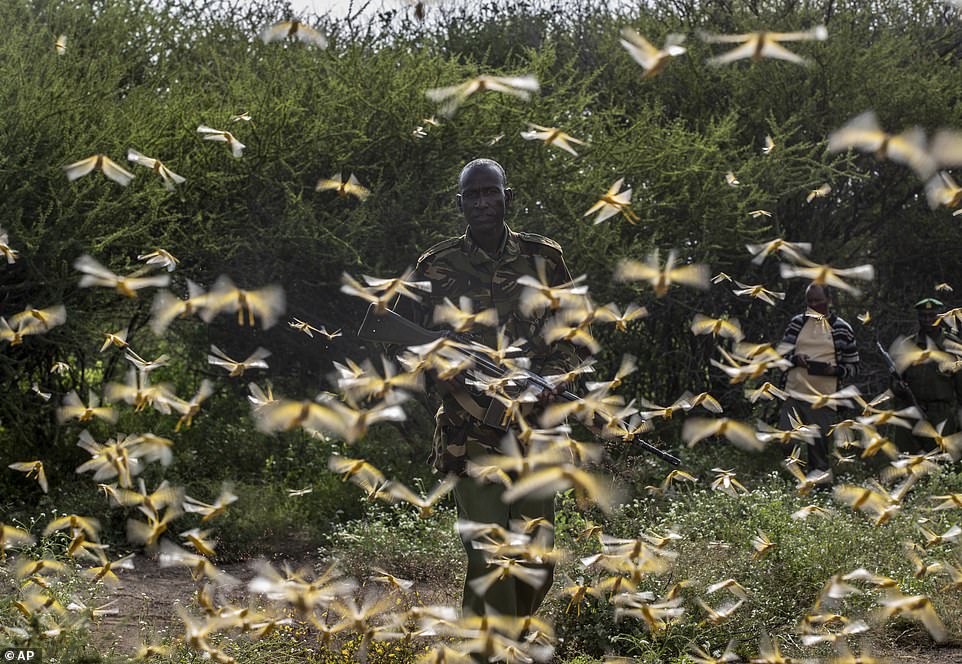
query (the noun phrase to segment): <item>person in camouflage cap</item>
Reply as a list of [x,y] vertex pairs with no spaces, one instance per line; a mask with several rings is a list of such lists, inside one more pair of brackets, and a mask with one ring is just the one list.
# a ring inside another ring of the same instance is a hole
[[[892,388],[900,408],[914,405],[912,397],[923,412],[922,416],[936,428],[945,421],[941,434],[947,436],[960,431],[959,408],[962,403],[962,372],[943,370],[936,362],[926,362],[909,366],[901,373],[900,380],[893,380]],[[919,330],[910,340],[921,349],[927,348],[930,342],[940,350],[945,350],[946,341],[960,343],[959,338],[947,331],[939,319],[944,306],[940,300],[933,298],[925,298],[914,304],[918,314]],[[934,449],[935,441],[931,438],[916,436],[906,429],[897,428],[894,436],[900,451],[916,453]]]
[[[522,275],[545,276],[551,286],[572,281],[559,244],[543,236],[511,230],[504,221],[514,194],[507,186],[504,170],[496,161],[480,158],[467,164],[460,174],[457,206],[468,226],[463,235],[440,242],[426,251],[419,259],[412,280],[431,282],[431,292],[423,296],[420,303],[405,299],[396,305],[395,312],[425,327],[436,328],[433,310],[447,298],[456,305],[463,296],[469,299],[475,313],[493,307],[497,313],[498,326],[474,326],[466,335],[490,347],[499,346],[499,330],[503,330],[503,339],[521,345],[533,371],[545,375],[565,373],[582,360],[574,346],[566,341],[548,345],[540,334],[546,313],[523,314],[519,305],[523,287],[516,282]],[[460,478],[454,492],[460,520],[497,524],[509,530],[512,521],[524,518],[541,520],[533,537],[542,544],[553,546],[554,498],[526,498],[507,505],[501,498],[506,487],[466,475],[467,461],[499,451],[505,431],[482,422],[492,398],[459,382],[437,380],[434,384],[442,398],[437,414],[432,463],[439,472],[455,474]],[[462,529],[461,536],[469,561],[462,602],[463,612],[484,616],[489,610],[506,615],[533,615],[552,585],[553,563],[542,564],[548,573],[544,581],[534,588],[510,576],[493,584],[482,596],[472,590],[470,582],[494,570]],[[564,390],[563,384],[549,394],[542,394],[542,403]]]

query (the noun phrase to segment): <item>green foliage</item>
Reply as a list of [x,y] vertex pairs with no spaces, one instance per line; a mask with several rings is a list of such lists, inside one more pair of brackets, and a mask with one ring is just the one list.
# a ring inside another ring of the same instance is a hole
[[[332,451],[365,458],[406,484],[426,476],[433,410],[410,403],[408,422],[378,426],[354,447],[290,431],[271,437],[257,432],[245,401],[249,376],[232,380],[204,362],[211,342],[242,358],[260,344],[272,350],[270,377],[278,394],[309,399],[327,387],[331,361],[377,355],[352,336],[364,307],[338,291],[341,272],[398,275],[427,247],[462,230],[452,199],[457,175],[465,161],[484,154],[503,162],[517,197],[508,221],[514,229],[547,234],[562,243],[572,273],[586,273],[596,302],[644,303],[651,316],[622,335],[605,330],[599,374],[611,370],[625,350],[638,355],[641,370],[626,380],[623,394],[668,403],[685,389],[711,389],[733,416],[771,417],[771,407],[749,407],[726,378],[708,369],[715,345],[686,332],[694,311],[739,317],[749,338],[775,340],[800,304],[802,283],[779,282],[776,261],[752,266],[743,244],[777,236],[813,242],[815,260],[846,266],[871,261],[878,277],[861,299],[842,294],[837,306],[848,320],[867,307],[877,322],[857,332],[863,353],[863,387],[872,392],[887,380],[870,344],[913,327],[909,305],[939,282],[962,283],[957,254],[962,232],[946,210],[929,211],[919,182],[900,166],[865,155],[825,155],[826,136],[856,114],[874,108],[886,128],[959,126],[962,121],[959,22],[951,9],[927,0],[808,2],[661,2],[624,10],[597,3],[494,2],[464,7],[432,7],[424,25],[401,10],[388,10],[366,22],[317,19],[331,40],[327,50],[257,40],[258,30],[289,13],[286,3],[188,0],[10,0],[0,4],[0,23],[8,28],[0,45],[0,224],[21,256],[14,266],[0,263],[0,315],[64,302],[68,324],[0,351],[0,458],[44,460],[52,486],[47,497],[20,475],[0,472],[0,520],[28,519],[40,509],[100,515],[108,542],[119,543],[134,509],[109,509],[91,481],[73,470],[89,457],[75,445],[83,424],[56,425],[55,410],[63,396],[123,380],[127,364],[115,348],[99,354],[103,333],[129,327],[131,344],[145,357],[172,356],[156,377],[187,397],[208,377],[217,385],[190,429],[175,431],[176,418],[122,406],[117,428],[96,421],[87,427],[99,442],[123,432],[152,432],[174,439],[174,461],[165,469],[153,463],[142,475],[150,488],[166,478],[201,500],[213,500],[227,483],[241,498],[213,527],[227,559],[264,551],[282,539],[309,547],[327,534],[327,549],[356,564],[378,561],[398,574],[456,587],[462,556],[448,507],[435,519],[418,520],[408,508],[373,507],[325,468]],[[802,503],[775,478],[748,481],[757,490],[737,501],[702,489],[669,499],[641,497],[665,470],[652,460],[613,448],[610,471],[626,481],[636,498],[608,524],[623,535],[675,526],[686,536],[675,570],[699,588],[724,576],[750,577],[753,598],[733,627],[786,632],[830,572],[868,564],[905,582],[907,589],[930,593],[933,584],[908,578],[900,542],[915,535],[908,512],[879,530],[849,512],[798,524],[787,516]],[[275,282],[285,287],[288,314],[346,332],[328,344],[280,325],[270,330],[239,328],[228,315],[209,324],[180,319],[159,339],[149,331],[151,292],[130,300],[104,289],[80,289],[72,262],[85,252],[125,275],[155,246],[181,258],[171,289],[182,295],[188,278],[207,288],[223,273],[248,289]],[[721,285],[704,294],[675,290],[661,300],[610,279],[615,261],[654,250],[681,249],[683,259],[788,292],[776,308],[736,299]],[[696,636],[692,625],[673,627],[664,639],[611,619],[610,607],[592,603],[576,621],[555,605],[569,656],[625,647],[650,660],[677,657]],[[714,68],[704,63],[718,49],[694,38],[698,32],[801,29],[825,23],[829,41],[792,46],[814,62],[807,68],[769,60]],[[479,74],[537,74],[543,89],[528,103],[491,93],[470,99],[453,119],[424,124],[436,109],[423,92]],[[159,158],[188,181],[170,194],[146,168],[125,189],[95,173],[70,184],[62,166],[99,152],[120,162],[129,147]],[[618,43],[618,30],[629,24],[658,44],[671,32],[687,33],[689,53],[648,81]],[[620,217],[595,227],[583,212],[620,176],[632,187],[637,226]],[[725,448],[685,450],[687,468],[736,467],[745,479],[777,462],[775,453],[750,460]],[[527,122],[556,126],[587,142],[577,158],[519,137]],[[365,203],[313,190],[318,178],[353,172],[373,193]],[[233,130],[247,147],[241,160],[195,133],[199,123]],[[559,515],[559,540],[574,551],[592,552],[587,543],[572,541],[586,517],[568,505]],[[747,543],[760,527],[776,541],[774,553],[755,563]],[[945,473],[926,484],[929,491],[958,490],[959,477]],[[666,446],[677,447],[677,423],[665,423],[652,436]],[[833,195],[806,204],[806,193],[826,181]],[[724,629],[707,626],[697,637],[722,642]],[[67,52],[59,57],[52,44],[59,33],[68,34]],[[29,390],[34,382],[55,395],[48,403]],[[957,617],[955,600],[940,599],[939,611]],[[770,155],[760,153],[767,134],[777,143]],[[731,169],[743,184],[730,188],[723,177]],[[56,361],[71,365],[64,376],[50,373]],[[749,216],[757,208],[773,212],[772,218]],[[254,122],[230,123],[245,110]]]
[[[8,442],[28,453],[52,452],[63,461],[74,432],[51,426],[54,401],[44,404],[25,389],[35,380],[58,395],[120,379],[124,362],[94,353],[102,332],[129,325],[137,349],[172,353],[176,359],[164,377],[185,392],[197,387],[207,344],[212,340],[239,354],[262,342],[273,350],[272,375],[296,396],[318,390],[331,359],[364,353],[349,336],[326,346],[279,327],[251,338],[221,318],[210,329],[179,321],[162,341],[145,330],[149,295],[125,303],[114,293],[80,290],[70,264],[80,253],[90,253],[118,272],[133,268],[137,254],[160,245],[182,258],[173,286],[180,291],[187,276],[206,286],[224,272],[248,287],[276,281],[286,287],[291,314],[351,331],[362,307],[337,291],[340,272],[399,273],[429,244],[460,230],[451,202],[452,184],[463,161],[482,153],[501,159],[519,196],[510,222],[515,228],[546,233],[562,242],[574,273],[586,272],[598,302],[640,295],[609,280],[614,259],[683,246],[691,258],[766,284],[777,278],[773,264],[751,267],[741,245],[776,234],[813,241],[817,259],[845,263],[871,258],[881,273],[877,285],[860,304],[842,298],[843,313],[853,319],[856,305],[872,308],[886,339],[908,303],[938,280],[952,282],[957,226],[925,207],[918,184],[899,167],[867,157],[826,159],[822,152],[827,133],[860,111],[874,107],[887,127],[947,125],[959,120],[949,91],[957,87],[952,19],[927,5],[880,2],[872,13],[858,2],[784,9],[736,2],[727,9],[683,3],[625,15],[601,5],[557,8],[525,3],[441,10],[423,27],[388,12],[362,29],[327,20],[332,45],[324,51],[299,44],[263,44],[253,36],[283,9],[268,3],[237,13],[224,5],[172,0],[159,8],[137,2],[71,3],[17,1],[3,5],[3,20],[14,27],[3,45],[0,95],[9,110],[0,121],[0,174],[5,192],[0,215],[22,257],[0,273],[6,312],[64,301],[70,323],[0,356],[0,380],[18,388],[0,407]],[[631,348],[647,370],[632,378],[627,389],[664,400],[699,384],[723,394],[726,385],[704,371],[712,346],[682,333],[693,309],[740,316],[750,337],[775,338],[797,305],[797,284],[786,284],[790,297],[772,312],[716,290],[706,296],[678,293],[648,304],[653,315],[626,335],[605,337],[608,357]],[[697,40],[655,80],[644,80],[617,40],[617,27],[628,23],[658,42],[668,31],[739,30],[774,24],[787,29],[826,22],[830,40],[796,47],[815,61],[809,69],[772,61],[715,68],[702,64],[711,49]],[[537,73],[543,90],[528,104],[490,94],[468,101],[456,116],[416,140],[411,130],[434,110],[422,90],[480,73]],[[70,184],[60,167],[97,151],[120,159],[128,146],[159,157],[189,181],[171,194],[144,168],[126,189],[93,174]],[[595,228],[580,215],[613,180],[623,175],[633,187],[641,222],[633,227],[621,218]],[[590,142],[579,159],[519,138],[526,121],[557,125]],[[313,182],[338,170],[355,173],[374,193],[364,205],[312,190]],[[200,122],[227,128],[232,114],[249,111],[254,122],[230,125],[248,148],[239,161],[193,132]],[[828,180],[836,188],[833,197],[805,205],[805,192]],[[61,359],[72,365],[69,375],[51,378],[48,368]],[[67,54],[58,57],[51,42],[62,31],[69,37]],[[774,212],[772,221],[751,219],[746,213],[759,207]],[[732,189],[720,176],[733,169],[744,185]],[[778,145],[770,156],[759,152],[767,133]],[[425,417],[415,437],[428,440],[430,423]],[[405,460],[419,463],[427,448],[418,446]],[[223,443],[234,448],[241,431]]]
[[[186,391],[198,385],[206,345],[213,340],[240,354],[261,342],[273,349],[272,374],[297,396],[319,388],[332,359],[364,352],[349,335],[326,346],[279,327],[250,339],[222,318],[209,329],[179,321],[161,343],[145,329],[149,296],[122,303],[116,294],[78,289],[71,262],[88,252],[118,272],[131,269],[138,254],[160,245],[182,258],[173,289],[182,291],[185,277],[207,286],[222,272],[248,287],[276,281],[286,288],[291,314],[351,331],[362,307],[337,291],[340,272],[398,273],[431,243],[460,231],[451,199],[454,177],[465,160],[483,153],[502,160],[518,196],[510,224],[519,229],[546,233],[562,242],[574,273],[586,272],[597,301],[642,296],[609,280],[614,259],[677,246],[717,269],[770,284],[777,278],[774,263],[751,267],[742,245],[777,234],[814,242],[816,259],[846,264],[871,259],[881,276],[862,302],[841,299],[843,315],[872,308],[882,338],[892,337],[908,303],[940,281],[953,282],[958,226],[923,204],[920,185],[900,167],[862,156],[827,159],[822,151],[827,133],[866,108],[875,108],[887,127],[951,125],[959,120],[951,91],[958,87],[952,16],[921,3],[880,2],[869,12],[861,2],[783,7],[752,3],[658,5],[643,13],[621,14],[600,4],[558,8],[526,3],[439,10],[423,27],[388,12],[361,29],[329,20],[330,49],[261,42],[253,36],[284,9],[266,2],[239,13],[225,5],[173,0],[158,8],[139,2],[66,3],[17,0],[2,7],[4,23],[14,27],[2,47],[0,96],[9,110],[0,121],[1,218],[22,258],[0,272],[4,313],[63,301],[69,309],[69,324],[0,356],[0,381],[18,387],[0,409],[10,439],[31,452],[69,447],[71,435],[50,425],[55,401],[43,404],[25,389],[35,380],[58,395],[119,378],[124,362],[94,353],[102,332],[129,324],[135,347],[171,351],[179,360],[164,377]],[[737,300],[719,288],[704,296],[679,293],[648,304],[653,315],[627,335],[605,339],[611,357],[631,348],[647,370],[632,378],[628,389],[666,400],[697,384],[724,392],[724,383],[704,372],[712,347],[683,333],[693,309],[742,317],[749,337],[775,338],[798,303],[798,284],[788,283],[789,298],[774,310]],[[815,63],[808,69],[770,60],[715,68],[702,64],[711,47],[692,39],[689,56],[670,63],[659,77],[647,81],[617,42],[618,26],[630,24],[657,42],[669,31],[740,30],[773,24],[789,29],[825,22],[832,36],[826,43],[797,45]],[[422,91],[479,73],[537,73],[543,89],[529,104],[491,94],[470,100],[455,117],[416,139],[411,130],[434,110]],[[60,167],[97,151],[121,158],[128,146],[159,157],[189,181],[171,194],[144,168],[126,189],[95,174],[69,184]],[[622,175],[633,188],[637,227],[619,218],[596,228],[580,217],[597,196]],[[519,138],[526,121],[555,125],[590,142],[579,159]],[[337,171],[354,172],[374,193],[364,205],[311,190],[315,181]],[[248,147],[242,160],[194,133],[198,123],[231,128]],[[832,198],[805,205],[805,193],[827,180],[836,188]],[[48,368],[59,359],[74,367],[66,377],[50,377]],[[69,35],[67,54],[58,57],[51,42],[61,31]],[[743,186],[729,188],[721,175],[735,170]],[[773,220],[751,220],[748,210],[772,210]],[[767,133],[778,145],[770,156],[759,152]],[[254,122],[231,124],[229,118],[249,111]],[[866,346],[867,368],[880,365]]]
[[405,505],[383,507],[373,503],[362,518],[345,522],[327,537],[327,544],[321,551],[323,556],[331,556],[338,560],[350,571],[357,574],[369,573],[372,565],[380,566],[399,577],[428,583],[432,586],[452,588],[462,581],[465,562],[463,549],[454,529],[455,511],[450,505],[437,510],[434,516],[423,519],[418,517],[416,509]]
[[[553,609],[559,631],[566,635],[564,653],[595,655],[614,651],[641,657],[643,661],[676,661],[694,643],[723,648],[732,634],[757,635],[761,629],[779,637],[794,634],[799,618],[809,612],[829,576],[864,567],[877,574],[894,578],[906,594],[925,594],[932,597],[947,626],[962,616],[962,604],[954,594],[941,592],[944,582],[931,576],[918,580],[902,544],[919,540],[915,522],[929,505],[927,496],[962,489],[962,474],[951,470],[924,481],[895,518],[883,527],[875,527],[870,519],[830,500],[827,494],[817,494],[806,499],[794,493],[784,476],[775,473],[749,481],[750,493],[735,498],[709,489],[683,490],[663,498],[634,500],[603,522],[608,535],[632,538],[643,534],[677,532],[684,540],[668,548],[678,553],[668,574],[647,578],[638,590],[650,590],[660,598],[671,584],[687,579],[688,585],[682,590],[686,608],[685,620],[653,636],[640,622],[627,617],[616,624],[611,604],[594,600],[582,607],[580,617],[566,607],[567,597],[558,597]],[[591,582],[597,581],[598,573],[585,571],[576,561],[599,550],[596,540],[590,545],[574,539],[585,525],[569,499],[559,514],[558,544],[572,553],[573,562],[561,573],[572,579],[582,575]],[[695,607],[696,596],[715,608],[733,599],[725,591],[705,596],[707,585],[729,578],[737,579],[749,591],[749,600],[718,627],[703,621],[705,613]],[[838,612],[850,617],[867,616],[877,592],[845,599]],[[762,530],[776,546],[766,555],[756,560],[750,539]],[[795,520],[789,516],[801,507],[815,504],[832,511],[829,516]],[[934,530],[949,528],[954,520],[935,516]],[[923,643],[927,638],[910,622],[900,623]],[[932,560],[952,553],[944,546],[929,553]]]
[[[75,664],[83,664],[106,661],[92,641],[90,625],[79,619],[59,622],[41,611],[27,618],[15,604],[24,598],[23,580],[15,575],[12,557],[4,564],[0,564],[0,625],[5,626],[0,632],[0,648],[38,648],[47,660]],[[63,608],[74,602],[79,602],[88,607],[100,606],[109,600],[108,594],[103,587],[93,586],[79,574],[79,568],[66,553],[67,537],[61,532],[37,539],[35,544],[22,550],[23,558],[33,560],[42,559],[58,561],[66,566],[66,572],[43,591]],[[37,531],[49,520],[62,515],[57,510],[36,512],[28,522],[12,524],[30,531]]]

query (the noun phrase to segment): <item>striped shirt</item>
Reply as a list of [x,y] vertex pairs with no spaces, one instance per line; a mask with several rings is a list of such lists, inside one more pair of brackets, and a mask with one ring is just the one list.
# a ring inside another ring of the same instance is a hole
[[[828,320],[831,326],[836,362],[840,372],[838,378],[850,380],[858,375],[860,359],[853,329],[850,324],[834,313],[829,313]],[[782,344],[792,346],[785,356],[789,361],[794,361],[795,347],[799,334],[805,324],[807,316],[804,312],[793,317],[789,323],[782,338]]]

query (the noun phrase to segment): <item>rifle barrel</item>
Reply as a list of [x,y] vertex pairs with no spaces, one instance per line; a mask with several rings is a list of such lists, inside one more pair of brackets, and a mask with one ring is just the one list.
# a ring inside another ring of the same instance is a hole
[[907,394],[913,406],[924,416],[925,412],[911,388],[900,375],[893,359],[889,353],[883,347],[879,340],[876,340],[876,345],[884,360],[891,374],[895,379],[900,384]]

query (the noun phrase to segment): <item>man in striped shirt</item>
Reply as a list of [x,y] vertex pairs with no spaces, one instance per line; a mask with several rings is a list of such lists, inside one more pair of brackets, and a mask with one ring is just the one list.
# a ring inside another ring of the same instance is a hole
[[[860,361],[853,330],[850,324],[830,310],[831,302],[831,288],[812,282],[806,290],[807,311],[791,318],[782,339],[782,345],[790,347],[786,357],[793,365],[786,377],[786,391],[790,394],[815,395],[819,393],[823,395],[838,391],[840,381],[853,379],[858,373]],[[790,395],[782,406],[780,428],[790,429],[790,415],[794,413],[805,424],[817,424],[821,433],[807,448],[808,471],[828,471],[825,483],[830,485],[832,478],[829,460],[827,431],[837,420],[835,409],[831,404],[817,409],[811,403]]]

